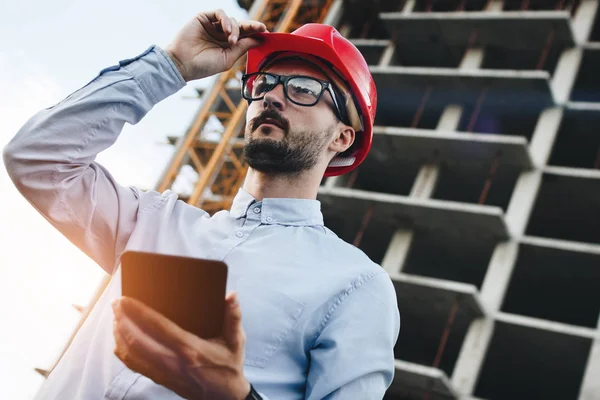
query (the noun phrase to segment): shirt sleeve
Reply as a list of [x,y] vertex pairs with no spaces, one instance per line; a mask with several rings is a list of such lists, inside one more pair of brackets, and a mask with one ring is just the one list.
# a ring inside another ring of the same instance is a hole
[[310,353],[310,367],[308,375],[306,394],[306,400],[329,399],[382,399],[394,376],[394,346],[398,337],[400,326],[400,319],[394,287],[387,273],[383,272],[358,281],[338,298],[327,315],[324,325]]
[[168,56],[158,46],[153,46],[135,58],[122,61],[117,65],[102,70],[93,80],[54,106],[40,111],[27,122],[5,148],[3,154],[7,172],[22,195],[58,230],[108,272],[112,274],[118,256],[124,247],[135,225],[138,211],[146,203],[161,198],[159,193],[142,193],[136,189],[120,186],[105,168],[94,161],[98,153],[109,147],[116,141],[125,123],[136,124],[159,102],[184,87],[185,82]]

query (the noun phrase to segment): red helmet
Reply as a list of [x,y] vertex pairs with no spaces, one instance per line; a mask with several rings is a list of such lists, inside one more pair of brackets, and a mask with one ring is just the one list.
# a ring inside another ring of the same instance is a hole
[[331,176],[340,175],[351,171],[360,165],[366,157],[371,146],[373,134],[373,126],[377,103],[377,96],[375,84],[366,61],[358,49],[332,26],[321,24],[311,23],[303,26],[291,33],[263,33],[257,34],[262,40],[262,44],[249,50],[247,56],[246,73],[258,72],[265,63],[274,55],[281,52],[312,55],[326,61],[331,67],[347,84],[351,92],[354,104],[357,110],[361,128],[356,130],[356,139],[357,143],[352,154],[344,154],[344,157],[337,156],[332,161],[325,172],[325,176]]

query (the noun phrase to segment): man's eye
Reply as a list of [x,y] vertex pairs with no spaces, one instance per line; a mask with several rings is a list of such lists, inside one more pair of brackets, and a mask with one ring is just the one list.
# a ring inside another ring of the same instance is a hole
[[315,94],[311,89],[307,87],[297,86],[293,86],[293,91],[298,94],[306,94],[315,95]]
[[268,92],[272,87],[274,85],[269,84],[265,81],[261,81],[259,82],[255,82],[254,86],[253,91],[256,94],[260,94]]

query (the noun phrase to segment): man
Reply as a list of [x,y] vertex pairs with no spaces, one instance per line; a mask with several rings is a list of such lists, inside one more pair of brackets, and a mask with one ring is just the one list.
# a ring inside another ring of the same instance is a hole
[[[341,240],[325,227],[316,194],[322,177],[353,170],[364,158],[370,145],[376,102],[375,87],[360,52],[331,27],[309,24],[293,34],[272,34],[258,21],[237,22],[220,11],[199,13],[181,31],[166,51],[154,45],[141,55],[104,70],[96,78],[58,104],[33,116],[5,149],[4,158],[9,173],[19,190],[45,218],[114,277],[112,281],[40,392],[40,399],[234,399],[257,398],[286,399],[381,399],[394,376],[394,348],[400,325],[394,288],[387,273],[357,249]],[[103,167],[93,161],[97,154],[115,142],[125,122],[136,124],[154,105],[183,87],[188,82],[227,70],[248,51],[247,72],[243,79],[243,95],[248,101],[245,156],[251,169],[230,210],[211,215],[178,200],[173,193],[144,192],[120,186]],[[212,341],[198,338],[137,301],[121,297],[119,259],[126,249],[223,260],[229,267],[223,337]]]

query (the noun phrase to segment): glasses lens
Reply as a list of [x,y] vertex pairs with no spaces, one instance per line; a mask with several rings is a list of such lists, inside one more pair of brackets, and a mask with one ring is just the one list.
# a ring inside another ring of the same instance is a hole
[[321,83],[317,80],[305,77],[294,77],[287,82],[287,92],[289,97],[296,102],[303,105],[311,105],[315,104],[321,94],[323,87]]
[[264,74],[257,74],[251,76],[245,81],[244,88],[244,97],[253,99],[257,99],[261,98],[274,87],[276,80],[275,76]]

